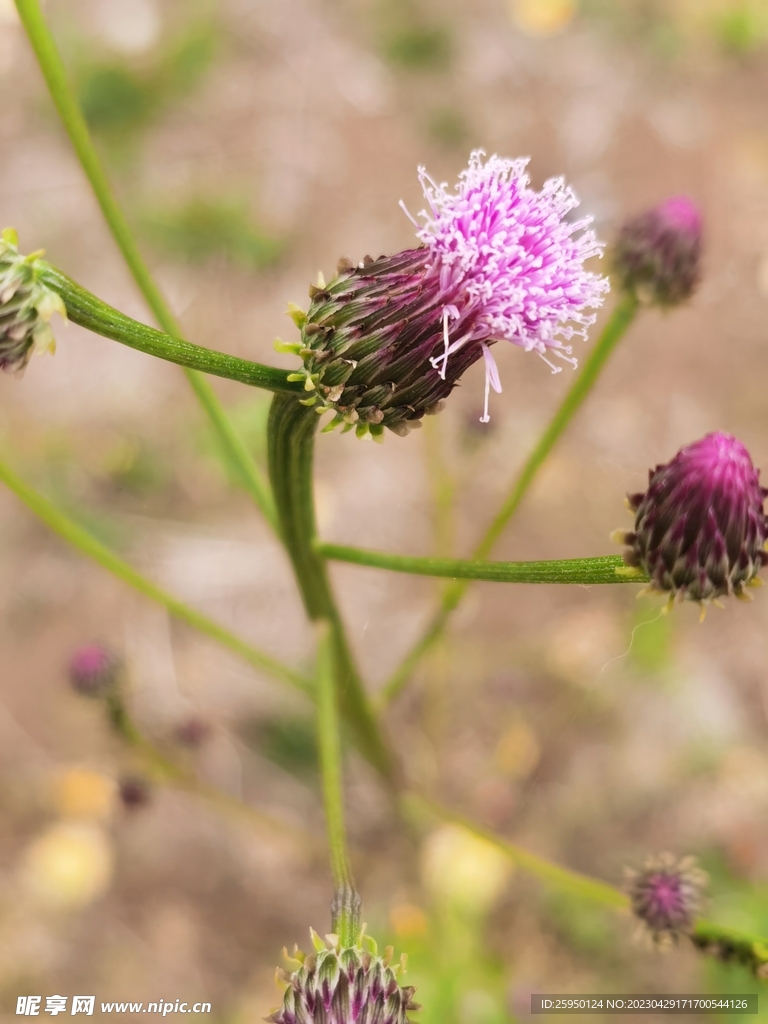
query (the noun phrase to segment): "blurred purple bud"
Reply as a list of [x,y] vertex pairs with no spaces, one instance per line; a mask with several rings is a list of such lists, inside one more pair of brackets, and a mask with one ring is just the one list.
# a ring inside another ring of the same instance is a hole
[[701,907],[708,876],[696,866],[696,858],[688,857],[678,860],[671,854],[666,853],[649,858],[641,871],[627,870],[627,886],[633,912],[648,928],[656,942],[675,940],[681,935],[689,932]]
[[101,697],[118,681],[121,669],[121,661],[114,651],[99,643],[95,643],[77,648],[70,660],[68,672],[70,682],[74,690],[83,695],[93,697]]
[[149,783],[143,776],[125,776],[119,780],[118,785],[120,797],[124,806],[130,810],[135,810],[148,804],[151,796],[151,788]]
[[211,733],[211,727],[209,723],[203,719],[196,717],[191,717],[186,720],[178,724],[174,732],[175,739],[182,745],[192,748],[197,748],[204,744],[209,738]]
[[618,283],[624,290],[635,294],[640,301],[661,306],[674,306],[690,298],[699,282],[702,244],[702,218],[697,205],[687,197],[676,196],[625,222],[619,231],[611,256],[612,268]]

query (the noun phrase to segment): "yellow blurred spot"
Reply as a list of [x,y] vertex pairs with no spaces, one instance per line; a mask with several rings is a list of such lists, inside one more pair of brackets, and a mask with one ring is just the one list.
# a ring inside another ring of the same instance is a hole
[[539,761],[541,754],[540,744],[532,728],[522,720],[518,720],[511,725],[499,739],[494,758],[496,769],[513,779],[525,779],[535,769]]
[[577,10],[577,0],[511,0],[511,11],[513,20],[525,33],[535,36],[549,36],[565,29],[573,19]]
[[447,825],[432,833],[424,845],[422,856],[422,873],[424,881],[434,898],[462,910],[481,916],[487,912],[502,892],[513,869],[511,863],[497,847],[456,825]]
[[424,936],[428,928],[428,919],[426,913],[415,904],[403,903],[392,908],[390,912],[390,924],[398,938]]
[[113,854],[111,844],[101,828],[93,824],[77,823],[59,823],[51,828],[31,844],[24,854],[21,869],[21,879],[26,889],[43,904],[51,907],[72,908],[83,906],[91,902],[108,888],[113,872]]
[[7,22],[14,22],[18,21],[18,16],[14,5],[13,0],[0,0],[0,23]]
[[109,819],[113,809],[116,792],[116,783],[108,777],[82,768],[67,769],[55,779],[53,785],[53,800],[56,811],[63,817],[91,818],[97,820]]

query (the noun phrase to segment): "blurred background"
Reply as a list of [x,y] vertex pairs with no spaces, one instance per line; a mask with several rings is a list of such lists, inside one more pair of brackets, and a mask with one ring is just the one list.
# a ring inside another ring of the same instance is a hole
[[[437,180],[453,181],[475,146],[506,156],[530,155],[533,184],[564,173],[608,241],[623,217],[679,192],[701,203],[706,221],[705,281],[688,308],[641,315],[526,500],[495,555],[537,559],[611,553],[610,531],[630,523],[622,499],[683,444],[717,428],[738,435],[759,465],[768,463],[768,4],[763,0],[471,0],[51,0],[45,5],[88,120],[142,246],[190,340],[260,361],[294,365],[271,349],[274,337],[294,338],[287,302],[306,303],[308,284],[345,254],[355,260],[411,246],[413,229],[397,204],[421,208],[416,166],[423,163]],[[0,1008],[13,1018],[17,994],[92,993],[100,1000],[210,1000],[216,1022],[258,1022],[281,1000],[272,977],[281,946],[306,945],[308,925],[327,931],[329,891],[311,720],[306,705],[63,546],[4,489],[0,503]],[[543,588],[474,584],[447,636],[386,716],[387,730],[409,772],[431,793],[507,836],[566,865],[621,886],[624,868],[662,850],[696,854],[711,876],[710,918],[744,930],[768,934],[768,599],[711,610],[703,625],[694,606],[661,618],[658,602],[635,600],[636,587]],[[286,559],[223,459],[179,369],[68,325],[55,324],[59,351],[0,381],[2,457],[154,580],[285,661],[308,666],[313,645]],[[531,992],[756,992],[755,979],[697,956],[686,944],[663,955],[636,937],[634,922],[548,892],[458,829],[439,827],[418,844],[401,829],[369,768],[350,754],[348,801],[354,860],[370,932],[408,952],[423,1024],[494,1024],[528,1018]],[[482,426],[482,365],[469,372],[443,413],[405,440],[388,434],[382,447],[331,434],[318,443],[318,514],[325,539],[413,554],[467,553],[573,378],[510,346],[496,347],[505,393],[492,399],[490,425]],[[118,255],[56,118],[10,0],[0,1],[0,220],[19,229],[22,252],[45,247],[49,260],[107,301],[143,321],[149,316]],[[76,696],[66,682],[72,651],[98,639],[124,658],[133,713],[148,737],[208,782],[320,840],[234,818],[191,794],[157,786],[130,799],[137,757],[109,732],[102,704]],[[355,649],[372,691],[381,685],[423,629],[439,592],[436,582],[338,565],[332,569]],[[267,396],[216,379],[215,386],[258,460],[264,461]]]

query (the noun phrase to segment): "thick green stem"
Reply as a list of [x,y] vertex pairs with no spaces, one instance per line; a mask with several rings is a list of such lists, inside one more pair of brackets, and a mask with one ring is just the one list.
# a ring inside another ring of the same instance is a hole
[[390,780],[394,781],[395,768],[366,695],[344,632],[343,624],[330,587],[325,564],[314,549],[316,530],[313,491],[313,468],[314,440],[319,420],[314,410],[303,405],[293,396],[276,394],[271,405],[268,428],[269,471],[282,537],[290,556],[307,613],[313,621],[327,620],[331,625],[336,671],[340,686],[340,703],[345,720],[352,727],[361,750],[375,767]]
[[[569,391],[515,480],[506,499],[472,554],[473,559],[485,559],[511,519],[550,452],[592,389],[610,355],[632,322],[638,310],[638,304],[635,296],[625,293],[621,298]],[[468,586],[468,582],[455,582],[444,589],[440,605],[423,634],[381,690],[380,700],[385,706],[401,691],[418,663],[442,634],[452,613],[456,609]]]
[[171,614],[234,652],[254,667],[306,693],[312,692],[312,684],[301,675],[250,645],[222,626],[191,608],[147,579],[93,537],[53,504],[26,484],[6,465],[0,461],[0,479],[32,512],[65,541],[146,597],[166,608]]
[[93,332],[135,349],[178,365],[274,392],[282,391],[303,394],[302,383],[287,381],[289,371],[253,362],[193,344],[136,321],[110,306],[50,265],[46,265],[41,280],[63,299],[69,319]]
[[[171,338],[180,338],[181,332],[177,323],[143,259],[126,220],[112,190],[74,93],[69,84],[64,66],[37,0],[14,0],[20,19],[34,51],[54,104],[115,241],[136,283],[159,324]],[[242,440],[228,419],[209,381],[196,370],[186,367],[185,373],[198,400],[208,416],[243,484],[268,519],[273,519],[273,509],[266,485],[259,470]]]
[[647,582],[648,577],[640,571],[627,567],[620,555],[599,556],[580,559],[508,562],[477,561],[424,557],[402,556],[319,542],[315,548],[323,558],[411,574],[447,578],[484,581],[544,584],[572,584],[581,585]]
[[[626,913],[630,911],[629,897],[617,888],[601,881],[560,866],[496,835],[465,816],[419,794],[409,792],[400,799],[404,810],[424,819],[435,818],[459,825],[474,835],[492,844],[501,851],[520,869],[532,874],[548,886],[567,893],[571,896]],[[703,919],[697,919],[689,936],[696,947],[718,959],[743,963],[762,979],[768,976],[768,938],[741,932]]]
[[317,662],[317,733],[324,806],[334,890],[332,909],[332,931],[339,936],[342,948],[357,944],[360,932],[360,898],[355,889],[347,846],[343,800],[343,781],[337,682],[336,678],[332,627],[330,623],[320,623]]

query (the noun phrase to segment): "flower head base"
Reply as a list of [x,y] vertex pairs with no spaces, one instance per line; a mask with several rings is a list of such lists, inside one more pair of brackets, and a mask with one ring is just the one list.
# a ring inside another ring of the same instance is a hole
[[56,312],[66,319],[66,308],[60,296],[41,281],[41,275],[44,265],[40,259],[41,251],[25,256],[18,254],[18,239],[13,229],[5,229],[0,236],[0,368],[12,372],[23,372],[34,350],[54,352],[55,342],[49,321]]
[[337,413],[331,425],[355,426],[359,435],[381,436],[385,426],[403,435],[428,412],[436,411],[468,367],[482,357],[486,368],[486,400],[483,421],[487,422],[489,389],[502,390],[490,346],[501,339],[538,354],[557,372],[548,355],[576,364],[567,340],[584,335],[595,316],[584,311],[601,306],[609,281],[583,269],[584,260],[602,254],[602,246],[587,227],[589,219],[572,222],[565,219],[579,202],[561,178],[547,181],[540,193],[530,189],[525,160],[482,159],[482,151],[475,151],[455,190],[434,183],[421,167],[419,175],[429,207],[414,222],[422,247],[354,265],[342,260],[337,276],[326,286],[323,281],[309,291],[312,301],[307,315],[295,308],[292,314],[303,335],[300,344],[278,346],[301,356],[305,367],[292,378],[304,381],[308,399],[320,413],[330,409]]
[[101,697],[118,682],[122,662],[115,653],[103,645],[94,643],[78,648],[71,657],[69,667],[69,679],[73,689],[84,696]]
[[612,254],[612,263],[615,274],[623,289],[634,294],[641,301],[667,307],[676,305],[691,297],[700,279],[701,236],[702,224],[699,209],[689,198],[681,196],[671,198],[625,223],[620,230]]
[[277,979],[287,986],[282,1006],[265,1019],[273,1024],[408,1024],[407,1012],[419,1008],[412,1001],[413,987],[400,987],[396,976],[405,970],[405,954],[397,964],[391,964],[393,949],[387,946],[383,957],[378,955],[376,942],[362,934],[359,945],[341,949],[337,935],[328,935],[324,940],[310,929],[314,952],[307,957],[295,947],[292,957],[283,950],[289,970],[277,969]]
[[701,907],[703,893],[708,880],[707,874],[697,867],[695,858],[688,857],[678,860],[668,852],[648,859],[641,871],[627,871],[628,889],[633,913],[646,925],[655,941],[661,943],[677,940],[678,936],[689,932]]
[[670,597],[705,602],[730,594],[746,598],[745,586],[754,583],[759,570],[768,560],[764,547],[768,531],[763,505],[767,492],[759,484],[759,476],[745,447],[732,436],[717,431],[680,450],[670,462],[649,472],[649,486],[645,493],[628,496],[628,503],[635,516],[635,530],[619,537],[629,548],[624,557],[628,565],[642,569],[650,576],[652,590],[670,593]]

